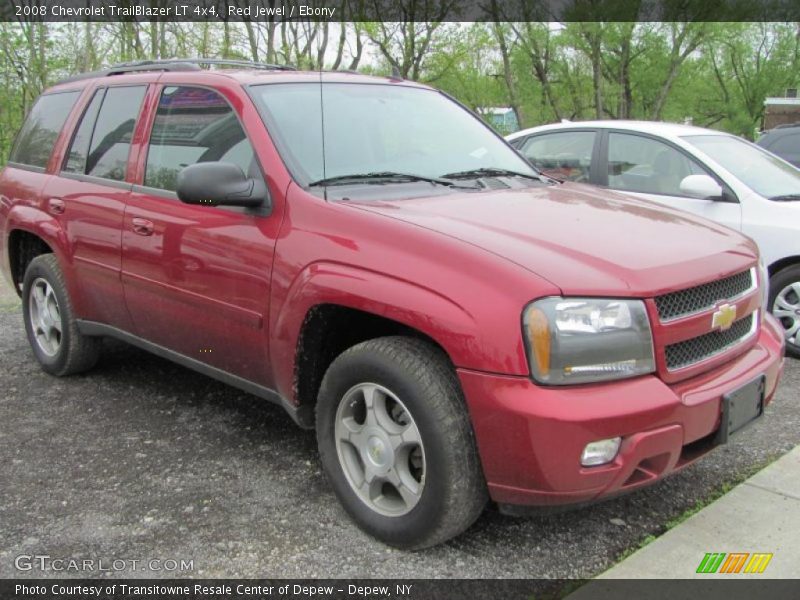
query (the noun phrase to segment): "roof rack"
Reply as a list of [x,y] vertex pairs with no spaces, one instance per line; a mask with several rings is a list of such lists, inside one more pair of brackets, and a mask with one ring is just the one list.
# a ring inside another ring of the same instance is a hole
[[117,75],[126,73],[152,71],[194,71],[201,70],[201,65],[209,65],[232,66],[263,70],[295,70],[294,66],[263,63],[241,60],[206,58],[143,60],[113,65],[107,69],[79,74],[60,80],[59,84],[68,83],[86,79]]

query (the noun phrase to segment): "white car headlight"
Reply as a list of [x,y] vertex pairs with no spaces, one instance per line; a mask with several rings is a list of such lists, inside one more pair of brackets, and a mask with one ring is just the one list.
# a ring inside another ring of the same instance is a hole
[[551,297],[536,301],[527,306],[523,315],[524,336],[532,375],[536,381],[549,385],[564,385],[621,379],[654,372],[655,364],[651,328],[644,303],[640,300],[589,298],[571,298]]

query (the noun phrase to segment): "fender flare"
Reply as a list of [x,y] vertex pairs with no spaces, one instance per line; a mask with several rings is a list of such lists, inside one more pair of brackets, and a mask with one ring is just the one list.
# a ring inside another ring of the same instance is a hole
[[[25,232],[40,238],[52,251],[56,257],[63,271],[72,270],[72,259],[68,250],[69,246],[66,232],[60,222],[52,216],[34,206],[18,204],[12,207],[7,216],[4,236],[2,241],[5,258],[3,267],[13,280],[14,275],[11,271],[11,250],[9,246],[11,235],[17,231]],[[73,283],[73,278],[68,276],[66,280],[71,298],[75,298],[78,292]]]
[[310,264],[300,272],[289,287],[285,298],[271,315],[270,355],[278,391],[285,397],[296,400],[293,385],[298,340],[307,316],[315,307],[328,304],[347,307],[391,320],[423,333],[442,347],[456,367],[467,366],[475,362],[475,353],[481,349],[477,341],[478,326],[475,320],[468,310],[452,299],[421,285],[355,266],[333,262],[323,261]]

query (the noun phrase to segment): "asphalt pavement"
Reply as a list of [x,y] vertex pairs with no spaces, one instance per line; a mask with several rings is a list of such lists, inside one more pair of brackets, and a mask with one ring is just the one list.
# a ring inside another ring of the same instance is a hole
[[[321,471],[313,432],[299,430],[280,408],[124,344],[107,341],[98,367],[84,375],[56,380],[39,370],[25,337],[19,304],[4,282],[0,284],[0,578],[111,575],[130,577],[205,577],[588,578],[613,566],[622,554],[652,535],[661,535],[672,521],[800,444],[800,361],[789,360],[781,387],[764,417],[695,465],[649,489],[589,508],[547,517],[510,518],[489,509],[467,533],[442,546],[412,554],[390,549],[356,529],[338,504]],[[52,559],[104,561],[105,571],[54,571]],[[162,561],[160,571],[141,571],[141,562],[155,559]],[[192,563],[184,571],[169,561]]]

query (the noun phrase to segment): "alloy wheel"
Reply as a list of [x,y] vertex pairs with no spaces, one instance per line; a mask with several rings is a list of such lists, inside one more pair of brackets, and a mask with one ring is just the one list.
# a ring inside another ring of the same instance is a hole
[[338,407],[335,422],[335,439],[339,461],[348,482],[354,492],[368,507],[382,515],[396,517],[409,513],[420,501],[425,484],[426,469],[424,448],[420,432],[409,410],[395,394],[385,387],[372,383],[361,383],[351,388],[343,397]]

